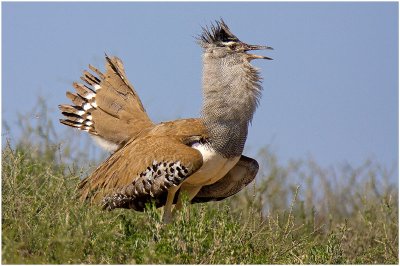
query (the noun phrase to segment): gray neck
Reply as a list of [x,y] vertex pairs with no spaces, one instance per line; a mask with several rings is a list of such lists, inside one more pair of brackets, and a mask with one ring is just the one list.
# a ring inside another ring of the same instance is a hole
[[259,100],[261,91],[260,78],[256,69],[250,65],[249,61],[238,55],[233,55],[220,59],[210,58],[205,55],[203,58],[203,94],[204,100],[201,113],[201,117],[208,131],[210,146],[227,159],[242,155],[248,131],[248,126],[251,121]]

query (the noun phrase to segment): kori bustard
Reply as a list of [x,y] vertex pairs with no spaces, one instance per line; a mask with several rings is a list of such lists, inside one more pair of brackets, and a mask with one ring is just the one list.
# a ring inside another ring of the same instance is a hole
[[85,84],[73,83],[76,93],[66,92],[73,105],[59,105],[60,109],[65,118],[59,121],[64,124],[88,132],[101,146],[113,152],[92,174],[80,182],[79,189],[81,199],[100,204],[106,209],[125,208],[143,211],[146,203],[152,202],[158,207],[164,206],[164,222],[170,222],[176,210],[181,208],[183,192],[191,203],[221,200],[236,194],[254,179],[259,167],[257,161],[242,154],[247,136],[248,128],[261,96],[261,80],[258,70],[250,64],[253,59],[272,59],[265,56],[248,53],[253,50],[273,49],[267,46],[249,45],[239,40],[230,30],[222,19],[209,27],[204,28],[197,40],[203,50],[203,101],[200,118],[182,119],[154,124],[148,116],[137,93],[127,77],[121,59],[106,56],[106,73],[102,72],[89,64],[89,68],[92,72],[84,71],[81,78]]

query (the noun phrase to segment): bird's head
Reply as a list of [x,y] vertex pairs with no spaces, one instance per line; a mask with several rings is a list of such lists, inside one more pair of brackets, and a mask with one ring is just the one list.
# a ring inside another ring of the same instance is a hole
[[230,30],[226,23],[221,19],[220,21],[216,21],[215,26],[213,23],[210,28],[208,27],[202,27],[203,31],[201,35],[197,38],[199,43],[204,50],[205,56],[217,59],[220,58],[224,58],[228,56],[238,56],[246,59],[250,61],[254,59],[264,59],[273,60],[270,58],[265,56],[248,53],[249,51],[256,50],[272,50],[272,48],[267,46],[257,45],[251,45],[243,42],[238,39]]

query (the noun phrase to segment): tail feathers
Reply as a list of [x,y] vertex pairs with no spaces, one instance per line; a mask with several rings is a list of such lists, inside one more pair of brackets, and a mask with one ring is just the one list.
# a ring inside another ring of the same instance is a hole
[[65,118],[59,121],[63,124],[86,131],[100,140],[100,143],[107,143],[107,147],[119,147],[138,134],[145,128],[152,126],[154,125],[147,115],[139,98],[135,90],[126,77],[123,66],[122,61],[115,57],[111,58],[106,55],[106,73],[104,74],[96,68],[89,64],[89,69],[94,73],[84,70],[81,79],[83,84],[75,82],[72,84],[76,92],[67,92],[65,96],[72,101],[73,105],[58,105]]
[[[94,127],[94,123],[92,119],[93,119],[90,113],[80,106],[63,105],[59,105],[59,109],[60,109],[62,113],[67,119],[60,119],[60,122],[65,125],[77,128],[81,130],[86,131],[93,135],[98,135]],[[89,103],[85,102],[82,106],[85,106]]]
[[89,72],[85,70],[83,73],[83,76],[81,76],[81,80],[87,83],[92,86],[96,89],[97,86],[101,87],[100,86],[100,84],[101,80],[93,75]]
[[100,78],[102,80],[106,79],[105,78],[105,77],[101,71],[100,71],[96,68],[90,64],[89,65],[89,69],[96,73]]

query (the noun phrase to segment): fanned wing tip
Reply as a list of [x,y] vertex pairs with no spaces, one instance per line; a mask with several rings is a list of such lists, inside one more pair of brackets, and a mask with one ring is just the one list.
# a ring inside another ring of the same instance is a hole
[[84,72],[83,70],[83,75],[93,83],[96,84],[100,85],[101,80],[97,77],[92,74],[86,70]]
[[90,64],[88,65],[90,66],[88,66],[90,70],[91,70],[95,73],[100,77],[100,79],[104,80],[105,78],[104,74],[96,68]]
[[84,113],[83,109],[79,106],[73,106],[65,104],[60,104],[58,107],[60,111],[68,113],[77,114],[75,115],[80,115]]
[[95,91],[90,88],[87,86],[80,83],[75,82],[74,81],[73,86],[79,95],[86,99],[90,100],[91,99],[96,95]]
[[[142,130],[142,127],[147,127],[153,124],[147,115],[140,100],[126,76],[123,65],[121,60],[105,53],[105,62],[106,68],[104,73],[89,63],[88,69],[83,71],[81,78],[82,82],[73,82],[74,91],[66,94],[67,98],[71,101],[69,105],[60,105],[59,108],[64,116],[63,124],[70,126],[77,127],[77,126],[74,122],[86,123],[90,124],[89,134],[96,135],[118,147]],[[88,125],[84,125],[78,129],[86,130]],[[106,122],[112,124],[112,127],[105,126]],[[130,124],[131,121],[135,121],[135,123]],[[121,112],[125,115],[120,116]]]
[[62,119],[58,120],[63,124],[72,127],[77,128],[81,130],[86,131],[91,134],[93,135],[97,135],[96,131],[94,129],[91,125],[92,125],[92,122],[89,120],[85,120],[81,122],[67,119]]
[[[83,130],[95,135],[97,134],[94,127],[94,122],[92,121],[92,117],[90,111],[93,108],[91,104],[83,99],[82,97],[76,94],[67,91],[67,95],[73,102],[73,103],[78,105],[72,106],[73,105],[62,104],[58,106],[60,110],[66,119],[61,119],[59,120],[62,124]],[[78,104],[82,102],[84,104]]]
[[84,72],[83,70],[83,75],[80,77],[82,81],[86,82],[88,84],[96,89],[96,86],[100,86],[100,79],[99,79],[93,75],[89,72],[85,70]]
[[105,56],[107,62],[106,67],[111,67],[112,70],[125,82],[126,78],[125,77],[124,68],[122,60],[115,56],[111,57],[110,58],[107,54],[106,57]]
[[64,119],[59,119],[60,123],[61,123],[68,126],[79,128],[81,125],[80,123]]
[[[73,92],[67,91],[66,94],[67,98],[70,99],[73,105],[63,104],[59,105],[58,107],[66,119],[60,119],[60,123],[86,131],[94,135],[98,135],[94,128],[94,121],[92,121],[92,117],[91,112],[97,108],[96,97],[96,93],[101,87],[101,78],[105,76],[97,69],[89,65],[90,69],[100,77],[97,77],[85,69],[81,78],[87,85],[75,82],[73,82],[73,86],[77,92]],[[93,89],[89,87],[90,85]]]
[[71,100],[75,105],[82,106],[86,103],[86,100],[78,94],[77,94],[67,91],[66,94],[67,98]]

